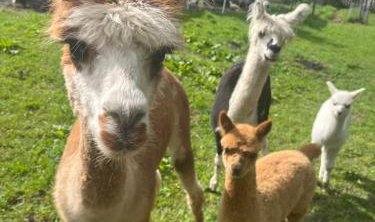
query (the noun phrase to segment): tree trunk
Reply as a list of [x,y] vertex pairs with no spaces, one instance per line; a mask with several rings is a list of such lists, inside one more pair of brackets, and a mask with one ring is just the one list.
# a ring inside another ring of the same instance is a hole
[[371,3],[370,0],[361,0],[360,11],[360,22],[364,24],[367,24],[368,23],[368,19],[369,11]]
[[316,6],[317,0],[313,0],[313,4],[312,15],[314,15]]

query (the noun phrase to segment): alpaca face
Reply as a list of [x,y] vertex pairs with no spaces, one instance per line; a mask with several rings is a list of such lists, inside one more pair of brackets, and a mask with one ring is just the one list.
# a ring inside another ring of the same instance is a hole
[[120,5],[89,4],[75,8],[65,23],[69,31],[66,35],[67,37],[64,41],[69,44],[70,56],[76,68],[76,72],[72,79],[73,93],[79,105],[79,114],[82,118],[87,120],[94,140],[105,156],[113,157],[134,150],[143,145],[147,138],[149,109],[163,68],[164,55],[174,48],[179,40],[176,27],[164,14],[162,10],[145,5],[137,5],[137,3],[124,3]]
[[234,179],[238,179],[243,177],[248,174],[250,170],[255,168],[255,163],[257,158],[257,154],[261,149],[262,143],[265,137],[271,129],[272,122],[266,121],[260,124],[256,127],[246,124],[234,124],[227,115],[223,112],[221,112],[219,118],[219,124],[220,132],[222,136],[221,143],[223,150],[222,158],[224,167],[225,167],[226,175],[230,175]]
[[330,98],[330,102],[332,106],[332,111],[335,117],[338,118],[347,116],[347,115],[350,111],[351,106],[354,100],[353,99],[349,92],[340,92],[338,93],[337,93]]
[[350,91],[339,90],[334,86],[332,82],[327,82],[328,87],[332,95],[329,100],[329,102],[332,108],[331,110],[333,114],[336,118],[345,118],[350,112],[351,106],[359,94],[365,90],[363,88],[355,91],[349,92]]
[[293,30],[291,26],[303,21],[309,13],[309,6],[306,4],[302,4],[298,6],[296,10],[288,13],[275,16],[276,15],[269,15],[266,10],[267,1],[257,0],[251,5],[249,14],[247,19],[251,19],[250,30],[250,35],[251,47],[256,48],[259,56],[264,60],[270,62],[274,62],[278,60],[280,52],[283,46],[286,41],[292,39],[294,35]]
[[222,156],[223,160],[223,164],[225,168],[226,174],[231,176],[233,179],[237,179],[241,178],[246,175],[247,175],[251,168],[255,168],[255,162],[257,158],[257,154],[261,146],[257,140],[253,138],[247,141],[234,140],[230,136],[222,139],[223,150],[223,154]]
[[281,31],[275,29],[275,27],[263,27],[258,30],[254,31],[255,35],[257,36],[255,40],[253,42],[255,43],[255,47],[257,47],[259,56],[266,61],[271,62],[275,62],[278,60],[280,53],[281,50],[284,45],[285,41],[291,37],[287,36],[286,36],[280,32]]

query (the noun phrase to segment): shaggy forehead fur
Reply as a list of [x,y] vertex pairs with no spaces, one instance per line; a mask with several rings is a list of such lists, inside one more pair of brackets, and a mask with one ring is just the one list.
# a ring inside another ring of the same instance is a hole
[[264,13],[261,19],[255,17],[254,13],[258,13],[254,7],[256,7],[256,3],[253,3],[249,8],[248,16],[248,20],[250,20],[250,30],[251,36],[257,36],[256,33],[261,32],[268,33],[272,33],[277,35],[287,40],[292,38],[294,37],[294,33],[292,28],[285,20],[278,18],[274,15],[270,15],[266,12],[264,10]]
[[256,145],[257,141],[255,133],[256,132],[256,128],[246,124],[236,124],[236,128],[232,130],[223,136],[221,142],[222,146],[226,148],[237,148],[241,146],[245,145],[244,147],[248,148],[250,151],[252,146],[249,145]]
[[177,23],[170,16],[166,9],[162,7],[155,7],[148,3],[141,1],[137,2],[125,1],[119,1],[112,3],[89,3],[85,2],[80,5],[72,7],[68,16],[59,24],[61,29],[64,30],[60,37],[62,39],[71,38],[75,38],[83,41],[98,48],[103,47],[106,43],[116,47],[128,47],[138,44],[150,49],[158,49],[162,47],[168,47],[175,48],[180,44],[181,40],[178,30]]

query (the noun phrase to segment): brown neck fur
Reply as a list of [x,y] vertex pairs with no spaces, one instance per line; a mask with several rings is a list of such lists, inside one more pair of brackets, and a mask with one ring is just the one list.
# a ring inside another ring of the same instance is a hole
[[234,179],[226,173],[225,178],[225,188],[222,201],[220,220],[218,221],[242,221],[240,222],[252,221],[256,222],[260,221],[259,208],[257,191],[256,186],[256,177],[255,166],[250,169],[247,175],[242,178],[238,179]]
[[76,148],[79,153],[82,164],[82,173],[81,177],[82,181],[82,185],[83,201],[85,205],[94,205],[97,207],[101,207],[97,204],[104,205],[115,202],[120,199],[119,190],[124,186],[126,174],[125,163],[118,163],[115,161],[111,161],[104,159],[102,155],[96,146],[95,142],[91,139],[91,134],[88,129],[86,121],[77,120],[78,124],[74,125],[79,128],[80,133],[79,136],[79,144],[70,144],[76,147]]

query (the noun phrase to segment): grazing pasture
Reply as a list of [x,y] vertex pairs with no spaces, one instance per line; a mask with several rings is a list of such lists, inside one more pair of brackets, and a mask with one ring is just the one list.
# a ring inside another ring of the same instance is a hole
[[[309,142],[312,124],[321,104],[330,96],[325,83],[328,79],[341,89],[355,90],[362,87],[366,88],[353,107],[349,138],[340,153],[331,180],[332,189],[326,193],[317,187],[306,221],[345,221],[375,221],[375,109],[374,104],[375,90],[375,15],[370,16],[369,25],[345,23],[346,11],[338,11],[330,7],[318,8],[316,16],[310,16],[304,24],[298,26],[295,39],[283,49],[281,58],[271,69],[273,97],[270,116],[273,121],[273,128],[269,135],[270,151],[294,148]],[[16,11],[0,8],[0,221],[59,221],[51,199],[55,171],[74,118],[66,96],[63,78],[59,64],[61,45],[51,42],[45,33],[51,16],[30,11]],[[186,46],[177,53],[167,57],[166,66],[173,71],[183,84],[190,101],[192,124],[191,132],[198,176],[203,186],[207,188],[212,171],[215,152],[214,138],[210,128],[209,113],[220,76],[234,62],[244,58],[247,51],[247,25],[245,13],[230,13],[222,14],[205,11],[187,12],[182,18]],[[180,183],[172,167],[170,157],[165,157],[161,165],[162,185],[153,214],[153,221],[193,221],[193,216],[187,207]],[[205,221],[215,221],[220,194],[205,192]],[[222,189],[223,179],[218,189]]]

